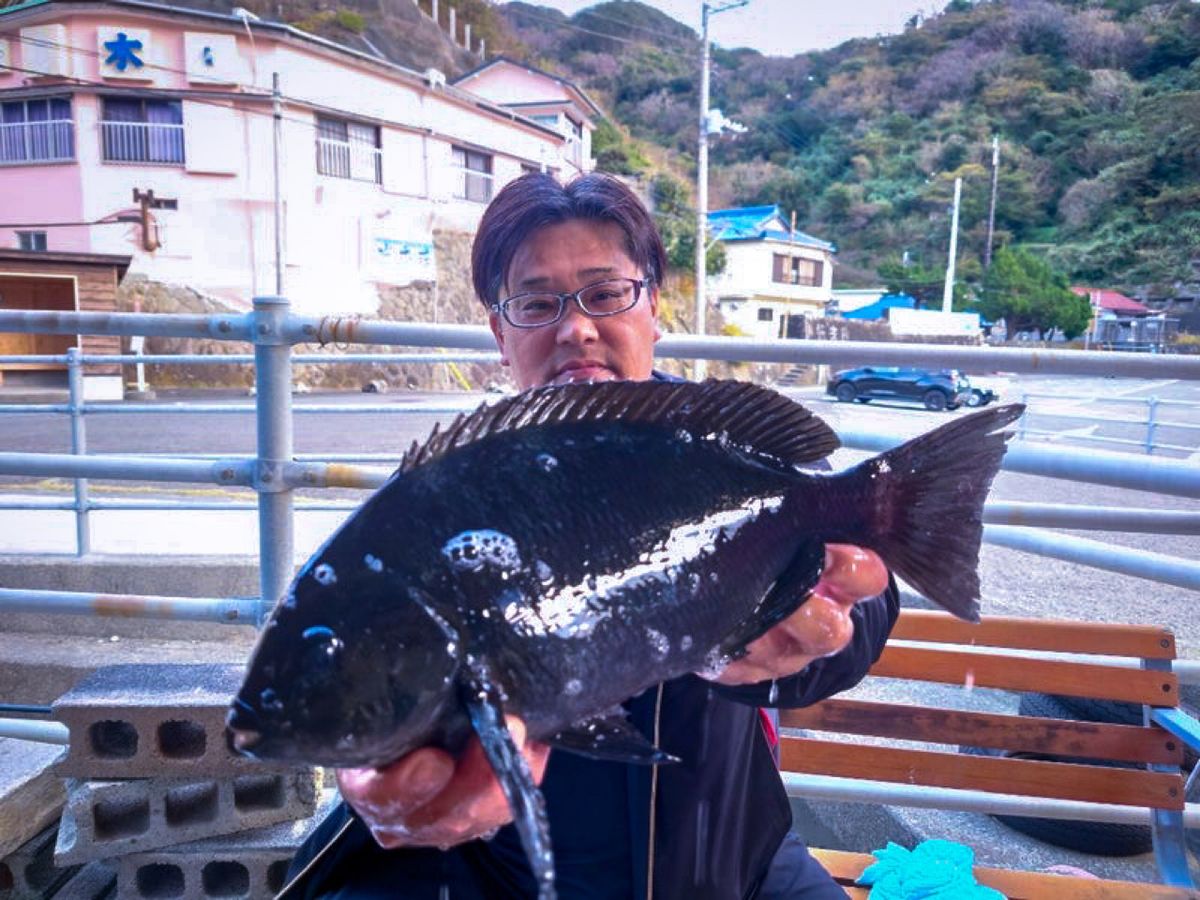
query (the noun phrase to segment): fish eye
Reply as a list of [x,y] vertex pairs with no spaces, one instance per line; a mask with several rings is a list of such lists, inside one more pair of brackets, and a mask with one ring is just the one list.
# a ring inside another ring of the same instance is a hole
[[313,626],[302,632],[301,639],[305,646],[303,654],[306,665],[318,671],[328,669],[335,666],[344,648],[344,643],[333,630],[325,626]]

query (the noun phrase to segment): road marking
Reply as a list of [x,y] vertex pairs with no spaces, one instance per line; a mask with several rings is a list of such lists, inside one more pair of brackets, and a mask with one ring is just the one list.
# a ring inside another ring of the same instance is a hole
[[1142,385],[1111,392],[1111,396],[1127,396],[1142,391],[1157,390],[1179,383],[1179,379],[1166,379],[1155,382],[1152,382],[1146,385]]

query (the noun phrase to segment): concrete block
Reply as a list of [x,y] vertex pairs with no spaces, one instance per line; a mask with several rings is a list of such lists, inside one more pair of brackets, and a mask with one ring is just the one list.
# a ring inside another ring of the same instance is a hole
[[0,861],[0,897],[4,900],[40,900],[51,895],[58,886],[72,876],[80,867],[55,868],[54,856],[56,826],[51,826],[40,833],[12,854]]
[[55,858],[60,865],[128,854],[310,817],[315,812],[322,781],[320,769],[289,772],[248,772],[228,779],[162,779],[119,781],[67,781],[68,801],[61,820]]
[[84,866],[54,894],[54,900],[105,900],[113,890],[118,872],[115,863],[108,861],[94,861]]
[[[54,717],[67,726],[71,734],[68,750],[56,767],[58,775],[94,780],[142,778],[166,778],[229,777],[244,773],[262,773],[268,766],[234,754],[227,748],[224,725],[227,708],[242,679],[242,665],[203,664],[146,664],[103,667],[87,677],[52,704]],[[278,771],[295,767],[273,766]]]
[[124,856],[119,859],[117,900],[157,900],[167,897],[177,900],[225,900],[236,897],[240,900],[271,900],[283,886],[288,866],[300,845],[327,814],[337,800],[336,791],[325,791],[316,814],[309,819]]
[[65,789],[60,779],[51,771],[52,764],[62,751],[60,746],[13,739],[0,738],[0,859],[10,855],[57,819],[65,801]]

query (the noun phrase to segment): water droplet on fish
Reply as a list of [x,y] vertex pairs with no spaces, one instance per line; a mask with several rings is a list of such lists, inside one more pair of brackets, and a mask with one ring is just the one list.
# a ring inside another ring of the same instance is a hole
[[569,679],[564,685],[563,689],[565,694],[569,696],[576,696],[582,692],[583,687],[582,682],[578,679]]
[[554,573],[550,565],[543,560],[538,559],[535,563],[535,571],[538,579],[542,584],[547,585],[553,582]]
[[458,648],[456,642],[451,641],[446,644],[446,653],[452,656],[456,654]]
[[594,573],[590,573],[586,576],[585,583],[589,590],[594,591],[597,589],[597,579]]
[[774,706],[778,701],[779,694],[778,683],[776,680],[772,680],[768,694],[768,704]]
[[653,652],[658,659],[664,659],[668,654],[670,650],[669,640],[663,633],[651,628],[647,628],[645,633]]
[[684,635],[680,640],[680,647],[681,651],[687,651],[693,646],[693,638],[689,635]]
[[680,442],[686,444],[692,442],[693,438],[691,433],[685,429],[680,428],[675,433],[675,438]]
[[544,472],[550,472],[557,468],[559,464],[557,458],[549,454],[544,453],[537,456],[536,461],[539,468]]
[[378,573],[383,572],[383,561],[371,554],[366,554],[364,558],[365,565],[372,571]]
[[324,586],[329,586],[335,583],[337,579],[335,571],[333,567],[327,563],[322,563],[313,568],[313,578],[320,584]]

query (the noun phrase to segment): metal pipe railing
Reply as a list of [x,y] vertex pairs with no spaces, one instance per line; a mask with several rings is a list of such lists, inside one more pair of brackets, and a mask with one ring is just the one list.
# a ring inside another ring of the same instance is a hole
[[60,722],[29,719],[9,718],[0,718],[0,738],[7,738],[62,745],[67,745],[69,741],[69,728]]
[[254,625],[258,622],[259,603],[257,598],[204,598],[188,597],[0,588],[0,611],[7,613],[56,613],[102,617],[138,618],[217,622],[221,624]]
[[[1137,825],[1151,825],[1151,811],[1146,808],[991,793],[980,791],[912,785],[796,773],[784,771],[780,773],[789,796],[839,802],[853,802],[992,814],[1001,814]],[[1200,803],[1186,803],[1183,815],[1186,828],[1200,828]]]

